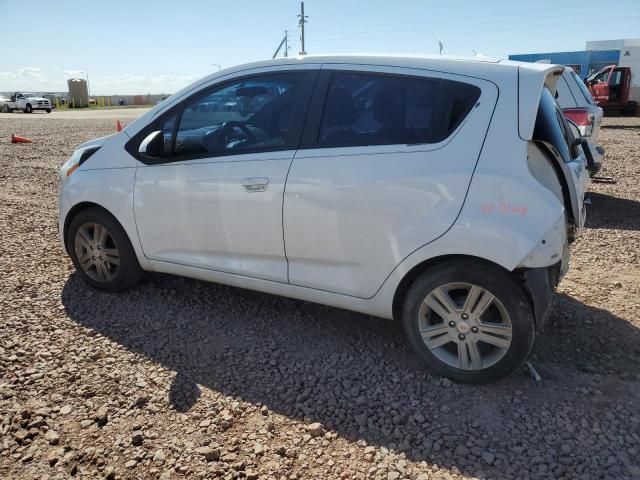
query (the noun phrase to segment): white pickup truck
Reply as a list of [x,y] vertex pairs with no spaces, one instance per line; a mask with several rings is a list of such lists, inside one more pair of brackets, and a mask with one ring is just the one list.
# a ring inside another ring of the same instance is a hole
[[10,98],[0,97],[0,111],[3,113],[9,113],[17,110],[21,110],[26,113],[31,113],[35,110],[44,110],[48,113],[50,113],[52,109],[51,102],[46,98],[38,96],[16,92]]

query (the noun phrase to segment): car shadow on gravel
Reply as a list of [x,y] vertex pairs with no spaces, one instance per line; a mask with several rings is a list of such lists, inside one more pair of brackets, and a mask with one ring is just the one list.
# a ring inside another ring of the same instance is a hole
[[[521,372],[493,385],[478,386],[455,385],[427,373],[408,350],[397,323],[329,307],[200,281],[153,274],[141,287],[119,295],[95,293],[73,273],[63,288],[62,301],[71,320],[96,331],[128,349],[178,373],[167,397],[167,407],[187,412],[198,400],[201,386],[258,405],[266,405],[271,411],[298,421],[319,422],[350,441],[363,440],[368,444],[403,451],[409,459],[457,469],[470,476],[501,478],[518,475],[518,465],[525,465],[538,455],[554,456],[556,447],[547,445],[566,436],[567,422],[578,424],[590,415],[591,401],[575,388],[584,384],[571,379],[577,376],[599,378],[599,373],[640,375],[640,332],[625,320],[562,295],[545,333],[540,337],[535,355],[542,373],[550,378],[539,386]],[[557,464],[554,476],[575,474],[571,461]],[[618,434],[601,425],[603,439]],[[579,455],[597,455],[586,447]]]
[[[554,379],[555,375],[551,370],[559,367],[566,374],[566,368],[589,374],[605,375],[624,380],[640,380],[640,330],[631,323],[612,314],[607,310],[587,305],[565,294],[560,294],[557,298],[552,315],[546,325],[544,331],[537,339],[532,358],[541,361],[543,377]],[[547,364],[550,370],[545,371]]]
[[588,207],[586,225],[587,228],[601,229],[640,230],[640,202],[633,200],[616,197],[605,194],[594,192],[590,192],[586,195],[591,201],[591,206]]

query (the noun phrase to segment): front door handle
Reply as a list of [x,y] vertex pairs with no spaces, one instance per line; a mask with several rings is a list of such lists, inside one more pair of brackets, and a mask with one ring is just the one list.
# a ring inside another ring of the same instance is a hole
[[252,177],[250,178],[246,178],[241,181],[242,185],[245,191],[251,193],[259,192],[263,192],[267,190],[269,179],[265,177]]

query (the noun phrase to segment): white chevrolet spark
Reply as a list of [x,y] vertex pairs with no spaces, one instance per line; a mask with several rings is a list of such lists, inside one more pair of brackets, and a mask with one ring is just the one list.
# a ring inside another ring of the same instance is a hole
[[525,361],[550,310],[556,284],[567,269],[569,242],[584,223],[583,197],[590,162],[588,148],[562,114],[554,98],[556,83],[564,68],[558,65],[391,56],[312,56],[259,62],[224,70],[195,83],[167,99],[117,134],[83,144],[62,167],[58,223],[61,239],[80,276],[93,288],[113,292],[135,285],[145,271],[169,273],[292,297],[402,321],[409,343],[421,359],[437,373],[460,382],[489,382],[511,373]]

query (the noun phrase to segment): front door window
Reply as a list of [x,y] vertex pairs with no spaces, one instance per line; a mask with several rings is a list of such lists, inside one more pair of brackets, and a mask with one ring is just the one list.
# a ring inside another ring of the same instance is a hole
[[301,92],[305,74],[301,72],[265,75],[239,81],[209,91],[186,104],[181,116],[172,155],[179,157],[210,156],[280,149],[296,145],[297,139],[290,136],[293,113]]

